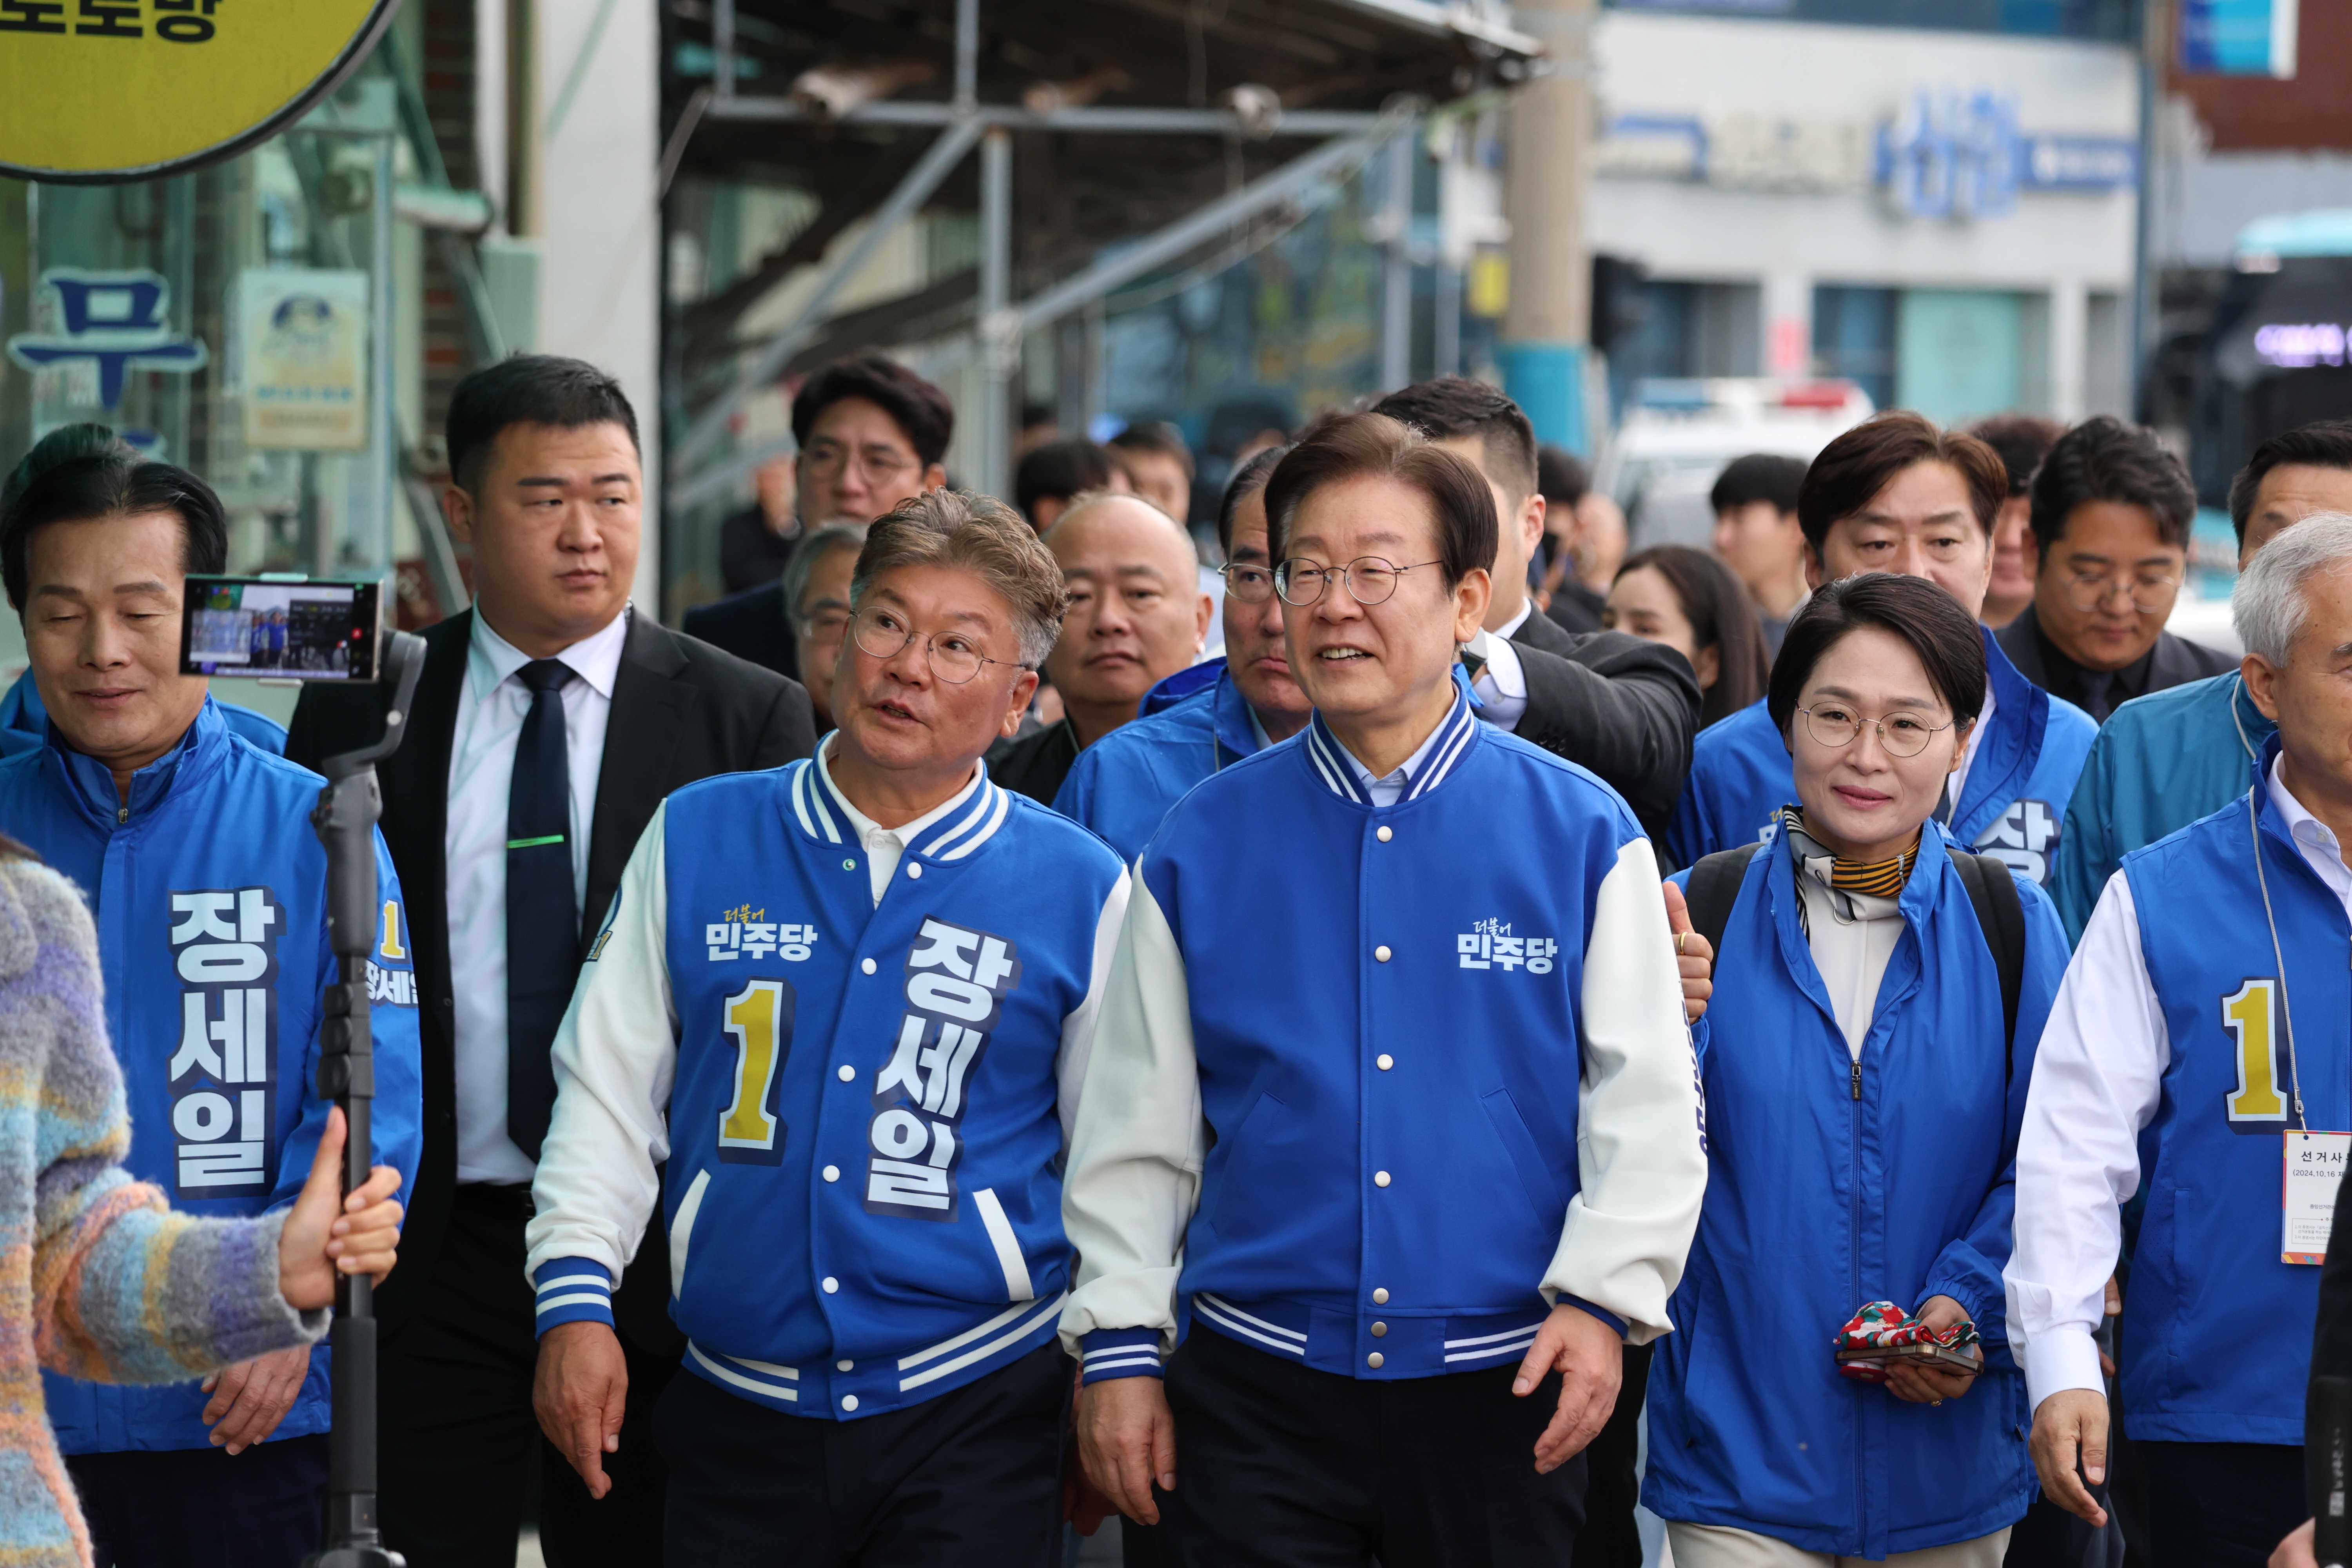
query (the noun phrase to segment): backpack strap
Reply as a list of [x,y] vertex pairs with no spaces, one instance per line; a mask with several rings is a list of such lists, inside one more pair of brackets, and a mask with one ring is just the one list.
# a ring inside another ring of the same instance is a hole
[[1963,883],[1995,963],[2000,988],[2011,1071],[2013,1068],[2014,1038],[2024,964],[2025,930],[2021,900],[2008,866],[1998,858],[1952,848],[1948,855]]
[[1685,898],[1694,931],[1706,939],[1719,963],[1724,932],[1748,865],[1761,846],[1758,841],[1710,854],[1693,864],[1687,881]]

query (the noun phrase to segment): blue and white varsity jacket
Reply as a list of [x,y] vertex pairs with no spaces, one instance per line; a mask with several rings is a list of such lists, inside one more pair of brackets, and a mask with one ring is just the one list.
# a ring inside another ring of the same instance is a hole
[[688,1339],[685,1368],[734,1395],[783,1413],[845,1420],[909,1407],[985,1375],[1049,1342],[1069,1283],[1069,1250],[1061,1232],[1059,1163],[1126,896],[1127,874],[1102,842],[1066,819],[977,776],[963,795],[912,834],[877,902],[866,853],[822,763],[807,759],[778,770],[710,778],[671,795],[638,843],[553,1047],[558,1099],[537,1172],[528,1243],[541,1332],[573,1321],[610,1321],[610,1293],[660,1201],[668,1237],[673,1319]]
[[[2000,859],[2040,886],[2049,881],[2067,807],[2098,726],[2081,710],[2040,689],[2020,675],[1988,629],[1982,635],[1994,710],[1964,778],[1948,831],[1952,840]],[[1769,827],[1780,807],[1796,800],[1790,754],[1762,699],[1701,731],[1694,743],[1693,763],[1667,836],[1667,850],[1675,866],[1689,867],[1709,853],[1754,842]]]
[[[0,760],[0,826],[74,882],[92,906],[105,983],[106,1026],[123,1073],[133,1138],[125,1168],[164,1191],[173,1207],[202,1215],[245,1217],[289,1205],[304,1184],[330,1108],[315,1092],[322,991],[336,976],[325,925],[325,854],[309,819],[324,781],[231,732],[218,703],[208,700],[178,748],[137,773],[125,806],[105,765],[62,748],[52,726],[42,747]],[[369,974],[376,1088],[372,1127],[374,1161],[399,1169],[404,1204],[419,1162],[422,1112],[418,1027],[408,931],[395,872],[380,835],[375,846],[382,921]],[[209,1447],[205,1394],[195,1382],[160,1387],[102,1386],[44,1373],[48,1415],[66,1454]],[[329,1427],[329,1350],[318,1345],[299,1399],[272,1436],[289,1438]]]
[[1697,1215],[1706,1171],[1693,1058],[1654,854],[1622,800],[1584,770],[1478,721],[1459,696],[1400,800],[1376,807],[1324,722],[1215,773],[1175,806],[1142,856],[1073,1141],[1064,1216],[1080,1269],[1061,1331],[1092,1379],[1156,1373],[1187,1318],[1261,1351],[1360,1379],[1413,1379],[1510,1363],[1524,1353],[1554,1301],[1574,1301],[1640,1343],[1659,1335]]
[[1258,731],[1245,699],[1229,674],[1221,674],[1212,685],[1158,711],[1121,726],[1080,752],[1054,803],[1055,809],[1096,831],[1130,865],[1155,834],[1169,810],[1202,779],[1259,750]]

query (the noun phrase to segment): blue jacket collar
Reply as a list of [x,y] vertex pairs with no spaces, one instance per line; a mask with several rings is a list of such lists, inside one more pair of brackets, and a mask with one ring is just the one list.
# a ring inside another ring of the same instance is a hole
[[[1478,741],[1478,725],[1457,668],[1455,701],[1439,725],[1416,776],[1410,775],[1398,805],[1409,804],[1433,791],[1452,773]],[[1309,764],[1331,793],[1369,810],[1374,806],[1349,757],[1317,711],[1302,737]]]
[[[982,767],[977,787],[961,807],[925,830],[919,842],[909,845],[907,853],[921,860],[953,863],[969,858],[999,831],[1010,811],[1011,795],[990,780]],[[805,837],[814,842],[859,848],[852,830],[835,807],[824,782],[817,776],[817,761],[813,757],[792,763],[788,769],[789,816]]]
[[[128,806],[131,819],[151,814],[182,787],[191,787],[215,769],[230,738],[216,702],[208,695],[194,721],[169,752],[134,773]],[[107,765],[66,746],[54,723],[45,723],[45,744],[56,757],[69,792],[91,816],[109,825],[117,824],[123,803]]]
[[1971,766],[1951,819],[1965,831],[1974,815],[1989,800],[2011,800],[2037,763],[2049,721],[2051,698],[2024,679],[2000,647],[1990,629],[1980,626],[1989,679],[1995,700],[1995,714]]
[[1218,764],[1220,769],[1229,762],[1251,755],[1260,749],[1251,709],[1228,670],[1222,671],[1210,695],[1213,737],[1219,749]]

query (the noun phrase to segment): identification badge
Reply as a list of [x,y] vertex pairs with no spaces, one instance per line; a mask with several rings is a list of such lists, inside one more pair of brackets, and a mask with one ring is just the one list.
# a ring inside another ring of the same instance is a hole
[[2282,1261],[2296,1265],[2316,1265],[2324,1263],[2338,1188],[2352,1153],[2352,1133],[2296,1131],[2284,1132],[2284,1152]]

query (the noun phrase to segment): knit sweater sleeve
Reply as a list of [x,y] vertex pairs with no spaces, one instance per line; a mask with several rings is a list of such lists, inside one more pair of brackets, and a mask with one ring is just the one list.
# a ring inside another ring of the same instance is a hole
[[33,862],[0,864],[0,1099],[20,1102],[32,1147],[7,1151],[0,1223],[16,1245],[29,1243],[34,1350],[42,1364],[63,1374],[106,1383],[180,1382],[259,1353],[313,1342],[324,1333],[329,1314],[296,1312],[279,1292],[278,1247],[283,1213],[248,1219],[203,1220],[172,1213],[154,1186],[131,1181],[121,1166],[130,1142],[121,1076],[105,1033],[101,977],[90,917],[69,882]]

